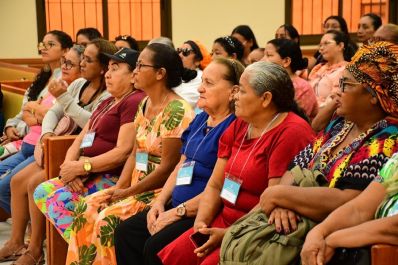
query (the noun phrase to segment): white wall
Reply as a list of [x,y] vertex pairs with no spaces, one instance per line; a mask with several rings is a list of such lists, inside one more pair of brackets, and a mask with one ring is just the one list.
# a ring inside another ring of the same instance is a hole
[[275,31],[278,27],[284,23],[284,1],[280,0],[275,1],[267,0],[172,0],[172,28],[173,42],[177,47],[187,40],[191,39],[201,41],[209,49],[211,49],[212,44],[215,39],[222,36],[229,35],[234,27],[241,24],[246,24],[250,26],[254,32],[260,47],[263,47],[268,40],[273,39]]
[[37,51],[37,32],[36,11],[35,0],[0,0],[0,58],[30,58],[39,57]]

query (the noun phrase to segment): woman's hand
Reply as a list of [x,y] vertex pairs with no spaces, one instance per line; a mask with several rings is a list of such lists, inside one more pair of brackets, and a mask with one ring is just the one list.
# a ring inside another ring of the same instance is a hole
[[7,137],[8,138],[12,141],[18,140],[20,137],[20,136],[17,129],[16,128],[11,126],[12,127],[7,127],[5,131],[5,133]]
[[63,80],[59,79],[60,80],[53,80],[49,83],[48,90],[55,98],[57,98],[67,91],[68,84]]
[[152,235],[158,232],[164,228],[165,227],[181,219],[181,217],[177,215],[177,211],[176,208],[174,208],[167,211],[163,212],[158,215],[158,217],[154,223],[151,227],[150,233]]
[[154,226],[157,219],[159,215],[165,211],[164,206],[162,203],[157,202],[156,201],[148,212],[147,217],[147,228],[149,232],[151,235],[155,234],[155,230],[156,230]]
[[322,265],[327,263],[332,257],[334,253],[334,249],[328,245],[326,240],[322,233],[317,229],[315,228],[307,234],[306,239],[301,252],[301,260],[303,265]]
[[40,139],[41,144],[42,143],[44,139],[54,136],[56,135],[52,132],[47,132],[49,133],[46,133],[43,135],[42,136]]
[[60,167],[60,171],[61,181],[65,184],[67,184],[73,180],[77,177],[86,174],[83,167],[83,162],[81,161],[65,161]]
[[84,188],[84,184],[81,178],[77,177],[68,183],[67,186],[72,192],[78,192],[78,193],[82,192]]
[[209,235],[210,236],[207,242],[194,250],[194,253],[196,253],[198,257],[203,257],[215,249],[221,246],[222,240],[225,234],[227,229],[223,228],[200,228],[198,231],[203,234]]
[[120,189],[114,189],[110,190],[107,192],[110,197],[109,197],[108,201],[109,203],[119,201],[126,198],[130,196],[130,189],[128,188],[123,189],[119,188]]
[[296,230],[298,226],[297,223],[300,219],[300,217],[294,212],[288,209],[280,208],[281,207],[276,207],[271,213],[269,217],[268,223],[271,224],[275,224],[275,228],[278,233],[282,232],[282,230],[285,234],[289,234],[291,232]]

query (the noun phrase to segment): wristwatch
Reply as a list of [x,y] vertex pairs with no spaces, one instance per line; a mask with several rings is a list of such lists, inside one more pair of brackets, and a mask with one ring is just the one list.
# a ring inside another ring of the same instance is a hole
[[83,167],[84,171],[88,174],[92,169],[92,166],[89,160],[90,159],[85,159],[84,162]]
[[183,217],[186,216],[186,207],[185,203],[183,203],[179,204],[176,208],[177,212],[177,216]]

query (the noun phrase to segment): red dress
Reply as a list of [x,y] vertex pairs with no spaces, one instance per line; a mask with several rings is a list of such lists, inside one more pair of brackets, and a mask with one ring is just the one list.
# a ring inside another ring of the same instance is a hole
[[[218,157],[228,159],[225,171],[243,181],[235,205],[223,199],[223,208],[213,221],[211,227],[227,228],[239,218],[250,211],[254,206],[258,204],[260,196],[267,186],[269,179],[281,177],[287,170],[289,164],[297,153],[301,150],[313,140],[314,134],[309,124],[294,113],[289,113],[282,123],[266,133],[260,138],[241,140],[245,137],[248,126],[247,123],[240,119],[235,120],[224,133],[219,142],[219,146]],[[167,246],[158,254],[164,265],[179,264],[218,264],[219,258],[219,248],[210,253],[203,260],[199,260],[193,252],[194,247],[190,241],[189,237],[193,232],[193,227]],[[239,152],[237,152],[241,143],[243,144]]]

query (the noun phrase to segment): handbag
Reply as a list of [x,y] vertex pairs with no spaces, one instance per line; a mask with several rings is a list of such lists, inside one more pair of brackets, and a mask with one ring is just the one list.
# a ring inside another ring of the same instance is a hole
[[[65,135],[70,135],[74,133],[78,129],[78,125],[73,121],[73,119],[68,116],[65,115],[64,117],[60,119],[55,129],[54,128],[54,133],[56,136]],[[34,158],[37,164],[41,167],[43,167],[44,162],[43,145],[40,140],[35,146],[34,153]]]
[[78,126],[73,120],[73,119],[68,116],[65,115],[58,123],[55,129],[54,130],[54,134],[58,136],[61,135],[70,135],[74,133],[77,130]]

